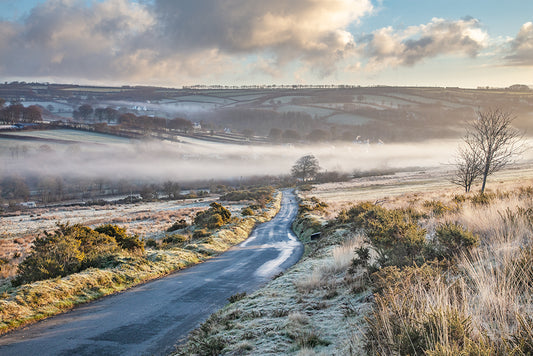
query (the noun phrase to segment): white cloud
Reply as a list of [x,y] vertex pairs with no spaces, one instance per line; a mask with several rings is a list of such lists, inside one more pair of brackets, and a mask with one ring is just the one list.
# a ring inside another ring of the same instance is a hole
[[190,1],[156,0],[152,2],[134,2],[126,0],[111,0],[88,2],[81,0],[49,0],[32,9],[29,14],[18,22],[8,21],[0,22],[0,75],[14,77],[75,77],[93,80],[137,80],[142,81],[175,79],[180,81],[198,77],[209,78],[231,70],[245,57],[251,55],[266,59],[259,65],[265,73],[274,73],[293,61],[300,61],[316,69],[318,73],[325,74],[333,72],[337,62],[355,48],[354,40],[347,27],[373,11],[371,0],[268,0],[200,0]]
[[411,26],[402,31],[397,31],[391,27],[382,28],[375,31],[364,39],[364,43],[359,48],[361,52],[369,60],[368,67],[375,70],[390,66],[412,66],[426,59],[442,55],[453,54],[474,57],[487,45],[489,37],[487,33],[482,29],[478,20],[474,19],[465,19],[453,21],[435,18],[431,22],[417,26]]
[[510,50],[511,54],[506,57],[508,64],[522,66],[533,66],[533,22],[528,22],[522,25],[517,35],[514,39],[510,41]]

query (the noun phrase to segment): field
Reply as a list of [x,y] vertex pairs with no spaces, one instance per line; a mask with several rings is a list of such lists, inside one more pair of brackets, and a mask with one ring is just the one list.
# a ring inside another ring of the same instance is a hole
[[54,141],[54,140],[67,141],[72,143],[95,144],[102,144],[125,143],[129,142],[131,140],[116,136],[84,131],[65,129],[61,129],[57,130],[32,131],[18,132],[6,132],[2,134],[12,136],[14,137],[21,136],[32,138],[42,139]]
[[[358,136],[376,142],[406,142],[423,137],[436,139],[462,136],[463,123],[473,119],[476,110],[495,106],[512,110],[517,117],[517,127],[528,129],[533,110],[533,96],[530,91],[525,91],[419,87],[377,87],[321,88],[289,87],[227,89],[199,88],[170,89],[166,88],[113,88],[53,86],[43,86],[38,93],[32,94],[33,87],[21,98],[23,105],[27,106],[35,104],[43,107],[45,119],[52,121],[71,117],[81,104],[91,105],[94,109],[110,107],[122,113],[130,112],[139,115],[156,116],[169,119],[180,117],[196,122],[203,122],[210,130],[221,131],[226,128],[239,133],[251,129],[256,136],[267,136],[272,128],[298,130],[303,141],[312,129],[318,128],[332,133],[328,139],[332,141],[341,140],[349,141]],[[0,85],[0,96],[10,94],[10,85]],[[97,121],[93,114],[87,121],[91,123]]]
[[[533,182],[533,171],[530,164],[501,172],[489,181],[488,201],[477,203],[477,193],[464,194],[460,189],[449,184],[442,171],[408,172],[380,177],[360,178],[341,184],[318,184],[310,191],[301,191],[302,205],[308,206],[293,227],[306,246],[306,254],[298,264],[257,292],[231,302],[190,335],[187,343],[179,348],[176,355],[205,352],[211,347],[222,353],[286,355],[333,355],[424,354],[423,350],[445,350],[443,354],[459,354],[465,347],[477,350],[473,354],[500,355],[515,354],[526,355],[533,344],[531,312],[533,305],[532,291],[512,278],[533,278],[531,255],[531,216],[520,217],[520,211],[530,211]],[[374,274],[354,261],[359,259],[358,248],[370,248],[370,263],[376,263],[379,256],[362,229],[339,223],[336,218],[342,210],[364,201],[369,201],[384,209],[403,209],[423,214],[419,223],[430,238],[446,221],[462,224],[482,240],[480,245],[464,255],[450,255],[447,263],[457,267],[442,271],[436,262],[403,267],[389,266]],[[516,259],[525,263],[517,276],[506,274],[515,267]],[[310,240],[310,234],[317,231],[323,232],[319,241]]]

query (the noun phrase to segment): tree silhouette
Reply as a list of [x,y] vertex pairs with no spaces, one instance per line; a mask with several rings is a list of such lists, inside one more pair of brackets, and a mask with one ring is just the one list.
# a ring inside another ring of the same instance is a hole
[[314,179],[314,178],[320,169],[319,162],[315,156],[311,155],[308,155],[300,157],[292,167],[291,172],[293,177],[304,180],[305,181],[310,179]]

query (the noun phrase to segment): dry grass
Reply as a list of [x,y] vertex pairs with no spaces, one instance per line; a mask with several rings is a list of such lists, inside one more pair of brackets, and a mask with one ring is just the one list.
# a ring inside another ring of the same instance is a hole
[[332,247],[328,257],[315,267],[310,274],[298,281],[295,285],[302,293],[309,293],[321,289],[328,288],[332,282],[347,270],[355,256],[355,249],[363,244],[363,237],[360,235],[356,235],[355,237],[351,238],[339,245]]
[[[378,297],[371,321],[373,332],[373,353],[394,353],[409,350],[416,353],[422,350],[428,350],[437,354],[467,352],[495,354],[521,353],[515,349],[521,341],[512,341],[520,327],[533,329],[533,320],[529,317],[521,320],[521,316],[531,316],[533,312],[533,292],[530,287],[533,275],[516,272],[530,269],[533,261],[520,259],[523,253],[533,247],[531,209],[533,205],[530,195],[524,195],[522,190],[513,186],[511,191],[500,191],[493,195],[493,200],[487,205],[477,205],[467,201],[454,211],[450,211],[438,216],[431,216],[422,223],[429,229],[444,221],[458,222],[481,237],[481,245],[470,252],[456,257],[453,263],[454,268],[446,273],[438,273],[436,278],[420,278],[393,286]],[[422,330],[420,325],[432,325],[431,332]],[[533,340],[526,337],[526,344],[533,345]],[[454,329],[460,340],[451,336]],[[405,280],[407,275],[404,270],[402,275]],[[424,269],[418,272],[424,276]]]

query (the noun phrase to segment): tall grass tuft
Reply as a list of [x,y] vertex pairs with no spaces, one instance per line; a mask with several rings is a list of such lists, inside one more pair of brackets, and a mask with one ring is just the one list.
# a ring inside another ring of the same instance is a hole
[[[376,292],[375,306],[368,320],[367,351],[372,354],[395,355],[531,355],[533,351],[533,236],[531,200],[520,194],[513,193],[493,195],[488,199],[475,198],[473,202],[464,201],[460,209],[433,218],[442,222],[427,221],[427,225],[446,227],[446,233],[440,232],[439,240],[458,235],[468,230],[480,237],[479,246],[469,249],[467,253],[454,254],[453,261],[445,265],[434,262],[418,266],[383,268],[374,275]],[[466,242],[478,243],[467,236]]]

